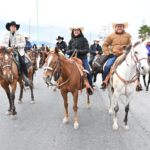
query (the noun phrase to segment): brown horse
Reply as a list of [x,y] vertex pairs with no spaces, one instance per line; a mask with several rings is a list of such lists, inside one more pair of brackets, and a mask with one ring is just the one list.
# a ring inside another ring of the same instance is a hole
[[45,61],[47,57],[47,52],[43,51],[40,51],[38,52],[40,57],[39,68],[43,68],[42,67],[45,63]]
[[[15,47],[11,47],[10,49],[3,48],[5,47],[0,47],[0,83],[2,87],[5,91],[9,100],[9,106],[10,104],[8,111],[7,110],[6,115],[11,115],[9,114],[13,115],[10,117],[15,118],[17,117],[17,114],[14,101],[15,99],[15,94],[17,85],[17,81],[19,82],[20,86],[20,94],[19,98],[18,103],[20,103],[22,102],[23,94],[23,89],[24,85],[22,79],[23,79],[23,75],[22,73],[19,77],[18,75],[18,71],[17,66],[13,60],[11,54],[14,48]],[[33,67],[31,65],[28,69],[28,74],[30,79],[32,80],[33,71]],[[32,86],[30,87],[31,91],[31,103],[34,103],[33,88]],[[9,84],[11,87],[12,91],[10,91]]]
[[[62,96],[64,100],[65,114],[65,119],[64,117],[63,122],[65,125],[68,121],[68,103],[67,96],[68,92],[70,92],[72,93],[74,102],[73,109],[75,113],[75,118],[74,129],[78,129],[79,126],[78,121],[77,112],[78,106],[77,108],[78,96],[78,90],[81,90],[86,87],[85,86],[83,82],[81,82],[81,76],[78,68],[75,62],[75,61],[70,60],[65,56],[61,53],[59,53],[59,51],[57,47],[56,47],[53,52],[51,51],[46,60],[46,66],[44,69],[43,78],[46,83],[51,83],[51,81],[52,77],[55,72],[60,74],[60,76],[58,82]],[[88,96],[87,104],[88,108],[90,106],[89,95]]]

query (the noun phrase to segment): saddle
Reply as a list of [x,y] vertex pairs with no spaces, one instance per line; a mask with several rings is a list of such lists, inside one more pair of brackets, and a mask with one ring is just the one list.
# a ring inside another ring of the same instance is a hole
[[[12,53],[12,58],[16,65],[17,65],[18,73],[20,75],[22,71],[21,66],[19,62],[19,54],[17,49],[14,49]],[[32,65],[29,59],[25,56],[25,61],[27,69],[28,68]]]
[[87,90],[89,87],[94,94],[94,91],[92,87],[90,85],[87,78],[87,74],[89,74],[89,71],[85,69],[84,70],[83,64],[81,60],[81,59],[73,57],[69,59],[72,61],[75,61],[75,63],[80,73],[81,77],[80,81],[80,85],[84,84],[86,87]]

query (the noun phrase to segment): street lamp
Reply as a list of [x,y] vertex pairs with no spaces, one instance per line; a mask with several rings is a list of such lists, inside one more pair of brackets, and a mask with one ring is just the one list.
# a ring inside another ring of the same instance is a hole
[[37,46],[39,49],[39,30],[38,17],[38,0],[37,1]]

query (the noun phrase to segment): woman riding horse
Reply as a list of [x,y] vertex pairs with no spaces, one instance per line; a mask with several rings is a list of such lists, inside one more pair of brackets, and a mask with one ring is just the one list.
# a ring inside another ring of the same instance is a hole
[[[91,73],[87,58],[87,54],[89,51],[89,44],[87,40],[84,36],[82,32],[84,29],[84,27],[77,26],[75,27],[70,28],[71,32],[72,30],[71,35],[71,41],[70,39],[67,51],[67,54],[71,56],[74,52],[76,49],[77,51],[77,57],[82,60],[83,66],[85,69],[89,71],[89,74],[87,74],[87,77],[90,85],[93,89],[92,77],[92,73]],[[93,94],[91,90],[89,88],[88,90],[88,94],[91,95]]]
[[90,46],[90,56],[89,63],[91,67],[93,60],[96,55],[100,54],[100,56],[103,52],[101,46],[99,44],[100,40],[99,39],[95,39],[94,42],[95,43]]
[[[108,56],[108,60],[104,69],[103,78],[103,82],[101,88],[102,89],[106,89],[109,77],[109,72],[111,67],[117,58],[124,53],[124,51],[123,47],[126,46],[131,45],[131,35],[123,30],[127,28],[129,24],[127,22],[119,21],[118,22],[112,23],[112,26],[115,30],[115,32],[109,35],[104,42],[102,46],[103,51],[106,56]],[[142,90],[141,86],[138,85],[138,91],[140,91]],[[108,48],[108,47],[111,46],[110,48],[110,52]]]
[[25,82],[25,86],[29,86],[33,84],[31,80],[29,78],[26,65],[25,62],[25,55],[24,48],[26,43],[25,40],[24,36],[19,32],[18,31],[18,30],[20,26],[19,24],[15,24],[17,23],[13,21],[11,23],[7,23],[6,26],[6,28],[9,32],[6,33],[3,40],[2,45],[8,48],[9,47],[10,47],[14,46],[15,48],[14,50],[18,52],[19,52],[19,60],[22,70],[24,74],[24,78],[23,81]]

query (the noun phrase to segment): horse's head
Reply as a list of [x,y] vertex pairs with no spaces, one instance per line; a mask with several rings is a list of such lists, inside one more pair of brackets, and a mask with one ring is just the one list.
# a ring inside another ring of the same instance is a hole
[[9,49],[8,49],[4,47],[0,47],[0,63],[1,73],[3,74],[1,74],[4,78],[8,78],[12,79],[12,64],[13,60],[12,59],[12,55],[11,54],[14,49],[14,47],[12,47]]
[[55,49],[49,53],[48,57],[46,59],[46,67],[44,69],[43,78],[45,82],[50,82],[52,78],[53,74],[53,73],[58,72],[59,72],[60,68],[60,64],[61,64],[60,60],[60,56],[59,52],[58,47],[55,47]]
[[148,62],[148,50],[146,48],[146,43],[145,41],[143,42],[132,43],[133,46],[134,44],[133,49],[133,58],[135,55],[135,61],[139,62],[140,63],[139,67],[140,71],[140,73],[144,75],[148,73],[149,69],[149,66],[147,60]]
[[28,52],[29,56],[31,60],[31,62],[33,66],[34,68],[37,62],[38,53],[34,50],[33,51],[31,50],[29,51]]

